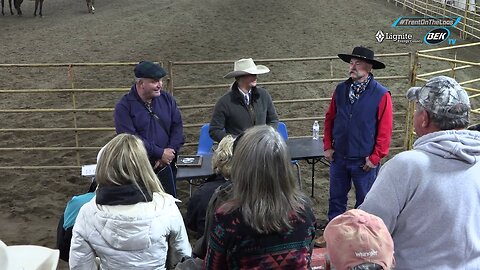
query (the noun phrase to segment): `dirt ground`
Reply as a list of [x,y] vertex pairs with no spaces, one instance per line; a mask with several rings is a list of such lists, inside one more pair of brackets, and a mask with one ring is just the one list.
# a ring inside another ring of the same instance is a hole
[[[24,17],[6,15],[0,18],[0,64],[108,62],[137,62],[144,59],[159,61],[232,60],[247,57],[259,59],[328,56],[350,52],[355,45],[369,46],[378,54],[413,51],[432,47],[421,42],[408,44],[390,41],[378,43],[375,38],[375,32],[411,33],[415,39],[422,40],[428,29],[392,29],[391,25],[400,15],[412,15],[401,8],[382,0],[261,0],[196,0],[135,0],[96,1],[96,14],[88,14],[85,2],[81,0],[49,0],[44,3],[43,18],[33,17],[34,1],[23,2]],[[70,196],[87,191],[88,179],[81,177],[77,169],[63,170],[12,170],[2,169],[0,173],[0,239],[9,244],[34,244],[54,247],[57,222]],[[66,68],[8,67],[2,66],[1,89],[37,89],[70,88]],[[273,72],[259,78],[260,82],[328,78],[345,78],[347,66],[339,60],[333,60],[332,75],[327,62],[265,63]],[[124,87],[126,92],[132,81],[132,66],[118,68],[106,67],[76,68],[74,74],[76,88],[95,88]],[[0,147],[21,147],[74,146],[73,134],[51,130],[51,132],[0,132]],[[1,151],[0,166],[57,165],[74,165],[77,157],[73,151]],[[12,94],[0,92],[0,109],[71,108],[71,95],[67,93]],[[30,113],[0,113],[1,128],[58,127],[72,127],[72,114],[68,112],[56,113],[42,112]],[[221,77],[232,69],[232,64],[205,66],[179,66],[175,73],[175,86],[196,85],[227,84]],[[291,99],[330,97],[335,83],[272,85],[267,87],[275,101]],[[277,105],[280,118],[313,117],[320,119],[324,115],[327,102],[302,104],[282,103]],[[328,173],[321,164],[316,164],[315,202],[316,217],[323,222],[326,217],[328,194]],[[180,105],[212,104],[225,89],[195,89],[175,92],[175,97]],[[122,92],[77,94],[78,108],[112,108]],[[79,127],[113,127],[112,111],[77,114]],[[407,76],[409,61],[406,57],[383,57],[388,69],[376,72],[376,76]],[[408,79],[392,79],[384,82],[393,92],[396,112],[405,110],[404,94],[408,85]],[[111,130],[100,132],[79,132],[81,146],[101,147],[114,135]],[[186,125],[210,121],[211,108],[181,110]],[[307,136],[313,120],[289,122],[290,136]],[[301,161],[305,193],[310,191],[310,165]],[[80,156],[82,164],[93,163],[97,152],[91,149]],[[182,182],[179,187],[184,209],[188,201],[188,186]],[[198,128],[186,128],[187,143],[195,142]],[[403,130],[405,121],[401,113],[395,116],[395,130]],[[429,71],[442,66],[425,62],[421,66],[422,71]],[[394,147],[402,147],[402,132],[394,134]],[[470,58],[478,57],[478,53],[469,51],[463,56]],[[194,151],[194,147],[185,147],[185,154]],[[59,268],[67,268],[63,262]]]

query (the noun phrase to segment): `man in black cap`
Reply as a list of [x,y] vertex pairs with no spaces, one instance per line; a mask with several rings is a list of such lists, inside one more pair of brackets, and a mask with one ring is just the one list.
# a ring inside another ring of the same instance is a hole
[[181,115],[174,98],[168,93],[163,91],[163,84],[162,79],[166,74],[165,70],[157,64],[149,61],[142,61],[134,68],[135,79],[135,83],[131,88],[130,92],[123,96],[116,105],[114,114],[115,122],[115,126],[117,134],[126,133],[137,135],[142,139],[147,150],[152,166],[157,173],[165,191],[175,197],[176,195],[176,189],[175,178],[176,170],[173,163],[179,150],[184,143],[183,126]]
[[375,179],[377,168],[381,159],[388,154],[392,132],[392,124],[393,120],[391,95],[389,91],[372,77],[371,69],[381,69],[386,68],[384,64],[374,59],[374,51],[363,47],[355,47],[352,54],[339,54],[338,57],[349,64],[349,79],[337,85],[332,97],[325,119],[324,132],[324,144],[325,158],[331,162],[330,171],[330,192],[328,218],[330,220],[346,211],[349,190],[353,181],[356,194],[356,209],[363,201],[366,194],[370,189]]

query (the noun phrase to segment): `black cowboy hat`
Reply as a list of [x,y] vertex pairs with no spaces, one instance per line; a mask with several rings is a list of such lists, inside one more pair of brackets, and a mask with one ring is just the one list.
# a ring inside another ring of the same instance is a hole
[[345,62],[350,63],[351,58],[356,58],[361,59],[373,65],[373,69],[381,69],[385,68],[385,64],[381,62],[374,59],[374,52],[371,50],[367,48],[363,47],[355,47],[353,50],[352,54],[338,54],[338,57],[344,61]]

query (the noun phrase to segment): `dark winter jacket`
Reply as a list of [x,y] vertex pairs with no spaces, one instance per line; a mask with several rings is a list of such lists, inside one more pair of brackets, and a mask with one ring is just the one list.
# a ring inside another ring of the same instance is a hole
[[229,91],[218,100],[215,106],[210,125],[209,134],[214,141],[220,142],[222,138],[229,134],[236,136],[245,130],[255,125],[262,125],[267,124],[276,129],[278,124],[278,117],[271,96],[264,88],[258,87],[253,87],[251,90],[251,100],[250,105],[245,105],[244,96],[239,92],[237,82],[234,82]]

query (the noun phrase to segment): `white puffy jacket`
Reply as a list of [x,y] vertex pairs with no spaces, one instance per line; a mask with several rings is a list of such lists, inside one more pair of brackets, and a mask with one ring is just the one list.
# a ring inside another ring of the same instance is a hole
[[[176,199],[169,195],[162,195],[155,193],[151,202],[144,202],[131,205],[119,205],[113,206],[97,205],[94,198],[83,206],[79,213],[74,226],[71,244],[69,264],[71,269],[98,269],[94,258],[99,257],[102,269],[170,269],[185,255],[191,256],[191,248],[181,214],[176,204]],[[168,253],[168,266],[167,263],[167,251]]]

